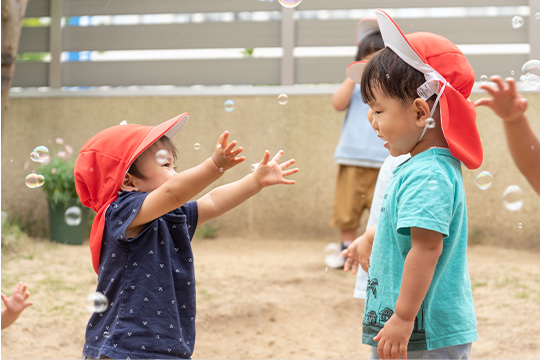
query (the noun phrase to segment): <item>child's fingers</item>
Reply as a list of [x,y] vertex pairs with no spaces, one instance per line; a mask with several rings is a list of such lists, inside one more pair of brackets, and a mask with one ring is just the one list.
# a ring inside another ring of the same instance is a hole
[[298,172],[300,170],[297,168],[293,169],[291,169],[286,171],[282,171],[284,172],[282,173],[284,177],[286,177],[294,174]]
[[295,180],[285,179],[283,179],[282,182],[282,184],[289,185],[293,185],[295,184]]
[[280,163],[279,162],[279,161],[284,152],[282,151],[284,150],[280,150],[280,152],[279,150],[277,154],[276,152],[276,155],[272,158],[272,162]]
[[508,86],[508,90],[509,90],[513,93],[517,92],[516,91],[516,85],[515,80],[511,77],[509,77],[504,80],[507,82]]
[[270,152],[267,150],[266,149],[262,159],[260,163],[262,165],[267,165],[268,163],[268,161],[270,157]]
[[230,155],[235,157],[243,151],[243,147],[240,147],[236,149],[230,153]]
[[280,165],[281,169],[283,169],[283,170],[295,163],[295,159],[291,159],[281,164]]
[[218,141],[218,146],[219,144],[222,148],[226,147],[226,146],[228,139],[229,133],[230,132],[226,131],[222,133]]
[[481,106],[491,106],[492,102],[492,99],[486,98],[482,98],[475,101],[474,104],[476,107]]
[[399,350],[399,354],[400,354],[402,360],[406,360],[407,358],[407,345],[405,344],[400,344]]
[[5,303],[7,303],[8,299],[8,297],[3,293],[1,293],[1,300]]
[[233,140],[232,142],[227,145],[228,144],[223,145],[222,148],[223,148],[225,152],[229,152],[233,151],[234,147],[238,144],[236,140]]
[[235,158],[234,157],[233,162],[235,165],[240,163],[244,161],[245,161],[246,158],[243,156],[239,158]]
[[497,86],[500,91],[504,90],[505,86],[503,80],[500,76],[496,75],[490,78],[490,81],[494,82]]

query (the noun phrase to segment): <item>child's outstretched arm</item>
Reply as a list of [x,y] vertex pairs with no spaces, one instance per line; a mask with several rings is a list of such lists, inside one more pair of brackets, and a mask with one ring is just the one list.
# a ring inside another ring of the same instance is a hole
[[332,104],[334,108],[338,111],[343,111],[347,109],[349,105],[352,94],[355,86],[355,82],[350,78],[346,78],[340,86],[333,95],[332,100]]
[[415,318],[418,312],[430,286],[438,260],[443,248],[443,234],[434,231],[412,227],[410,229],[412,246],[405,260],[400,290],[395,306],[395,312],[374,339],[379,342],[377,349],[380,359],[388,359],[407,359],[407,346],[414,327]]
[[517,93],[514,79],[508,77],[505,84],[500,76],[493,76],[490,80],[497,85],[496,89],[486,84],[480,86],[491,95],[491,98],[481,98],[475,102],[475,106],[489,106],[498,116],[502,118],[507,141],[510,151],[516,165],[520,171],[527,179],[537,193],[540,194],[540,142],[533,132],[525,114],[527,107],[527,100]]
[[[243,149],[239,147],[235,149],[237,143],[235,140],[228,144],[228,138],[229,134],[226,130],[220,137],[215,147],[213,155],[202,163],[192,168],[188,169],[176,174],[156,189],[150,192],[144,201],[138,213],[131,223],[128,228],[130,232],[129,236],[134,236],[139,233],[143,226],[149,222],[181,206],[190,200],[223,175],[224,171],[229,169],[244,161],[246,157],[237,157]],[[164,166],[170,166],[172,171],[172,164],[165,163]]]
[[257,167],[256,171],[239,180],[216,188],[197,200],[198,209],[199,213],[198,220],[199,225],[228,211],[234,208],[259,192],[265,187],[280,184],[294,184],[296,181],[285,178],[298,172],[297,168],[286,170],[295,162],[294,158],[279,164],[283,151],[279,151],[270,162],[270,152],[266,150],[261,161]]
[[1,293],[1,298],[7,308],[2,309],[1,316],[1,328],[2,330],[10,325],[18,318],[22,311],[33,304],[33,302],[27,300],[30,294],[27,290],[27,285],[20,282],[16,285],[11,296],[7,297],[5,294]]

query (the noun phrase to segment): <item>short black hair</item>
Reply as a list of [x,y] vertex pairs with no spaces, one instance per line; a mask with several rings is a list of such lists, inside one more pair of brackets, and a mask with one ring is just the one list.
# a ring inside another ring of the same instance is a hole
[[[151,147],[149,147],[142,153],[136,158],[130,167],[127,172],[130,174],[142,179],[148,178],[142,172],[140,168],[141,155]],[[161,144],[173,155],[173,159],[176,160],[177,156],[177,149],[172,142],[168,137],[164,135],[156,141],[150,146],[157,144]]]
[[383,49],[385,46],[380,31],[373,31],[365,36],[358,45],[357,52],[355,59],[355,61],[359,61],[363,59],[367,56],[378,51]]
[[[365,67],[362,75],[361,84],[361,92],[362,98],[365,103],[369,103],[375,101],[373,90],[378,89],[388,96],[397,99],[405,105],[410,103],[419,97],[417,90],[426,80],[423,74],[406,63],[390,48],[385,48],[373,56]],[[434,99],[434,94],[430,99]]]

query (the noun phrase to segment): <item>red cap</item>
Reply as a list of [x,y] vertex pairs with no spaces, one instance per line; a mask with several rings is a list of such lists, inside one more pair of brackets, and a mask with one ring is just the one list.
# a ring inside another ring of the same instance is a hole
[[[475,80],[474,72],[465,55],[449,40],[436,34],[425,32],[418,32],[404,35],[390,16],[381,10],[376,10],[376,15],[381,33],[386,46],[392,50],[404,61],[410,66],[423,73],[427,82],[419,88],[419,96],[426,99],[435,94],[439,94],[441,120],[443,132],[452,154],[457,158],[469,169],[476,169],[482,164],[483,152],[479,134],[476,125],[476,110],[474,104],[468,100]],[[356,82],[360,83],[365,62],[354,62],[347,67],[347,75]]]
[[154,127],[133,124],[119,125],[108,128],[96,134],[85,143],[80,151],[74,167],[76,191],[83,205],[91,208],[97,212],[93,222],[90,238],[90,245],[94,269],[98,274],[101,244],[105,222],[104,214],[108,206],[116,199],[126,173],[133,162],[139,155],[156,141],[164,135],[171,138],[179,132],[185,125],[190,117],[186,112]]

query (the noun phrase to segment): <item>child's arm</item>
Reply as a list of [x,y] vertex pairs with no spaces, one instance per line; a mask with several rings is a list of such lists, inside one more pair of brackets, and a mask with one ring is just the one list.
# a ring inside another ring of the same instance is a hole
[[198,210],[199,215],[197,220],[199,225],[228,211],[234,208],[259,192],[262,188],[273,185],[280,184],[295,184],[294,180],[284,178],[298,172],[298,168],[285,170],[295,162],[294,158],[281,164],[278,163],[284,151],[279,151],[269,163],[270,154],[267,149],[255,172],[250,174],[239,180],[216,188],[197,200]]
[[176,174],[156,189],[148,194],[141,207],[138,213],[128,228],[130,232],[129,237],[134,236],[142,230],[141,227],[160,216],[169,212],[183,205],[223,175],[224,171],[244,161],[245,157],[237,157],[243,149],[241,147],[234,149],[238,142],[232,141],[229,145],[228,140],[229,133],[226,131],[220,137],[214,151],[212,157],[207,159],[202,163],[192,168]]
[[433,231],[414,227],[410,229],[412,246],[405,260],[400,290],[395,306],[395,312],[374,339],[379,342],[377,350],[381,359],[398,359],[400,355],[402,359],[407,359],[407,347],[414,325],[415,318],[428,291],[438,260],[443,248],[443,234]]
[[30,294],[27,290],[27,285],[19,282],[16,286],[11,296],[7,297],[5,294],[1,293],[1,298],[7,308],[2,309],[1,316],[1,330],[11,325],[19,316],[22,311],[29,306],[33,305],[33,302],[27,300]]
[[351,96],[355,86],[355,82],[349,78],[346,78],[340,86],[333,95],[332,100],[332,104],[334,108],[338,111],[343,111],[347,109],[349,105]]
[[341,252],[342,256],[347,257],[347,259],[344,265],[344,271],[346,272],[351,268],[353,274],[357,274],[358,266],[360,265],[364,271],[368,272],[369,263],[376,227],[376,223],[370,227],[360,236],[353,241],[346,249]]
[[507,141],[509,149],[516,165],[520,171],[527,179],[537,193],[540,194],[540,142],[533,132],[526,117],[525,112],[527,108],[527,100],[517,93],[514,79],[510,78],[506,79],[507,87],[500,76],[495,76],[489,79],[497,85],[497,90],[488,85],[481,85],[481,88],[487,91],[493,98],[481,98],[475,102],[475,106],[489,106],[498,116],[502,118]]

